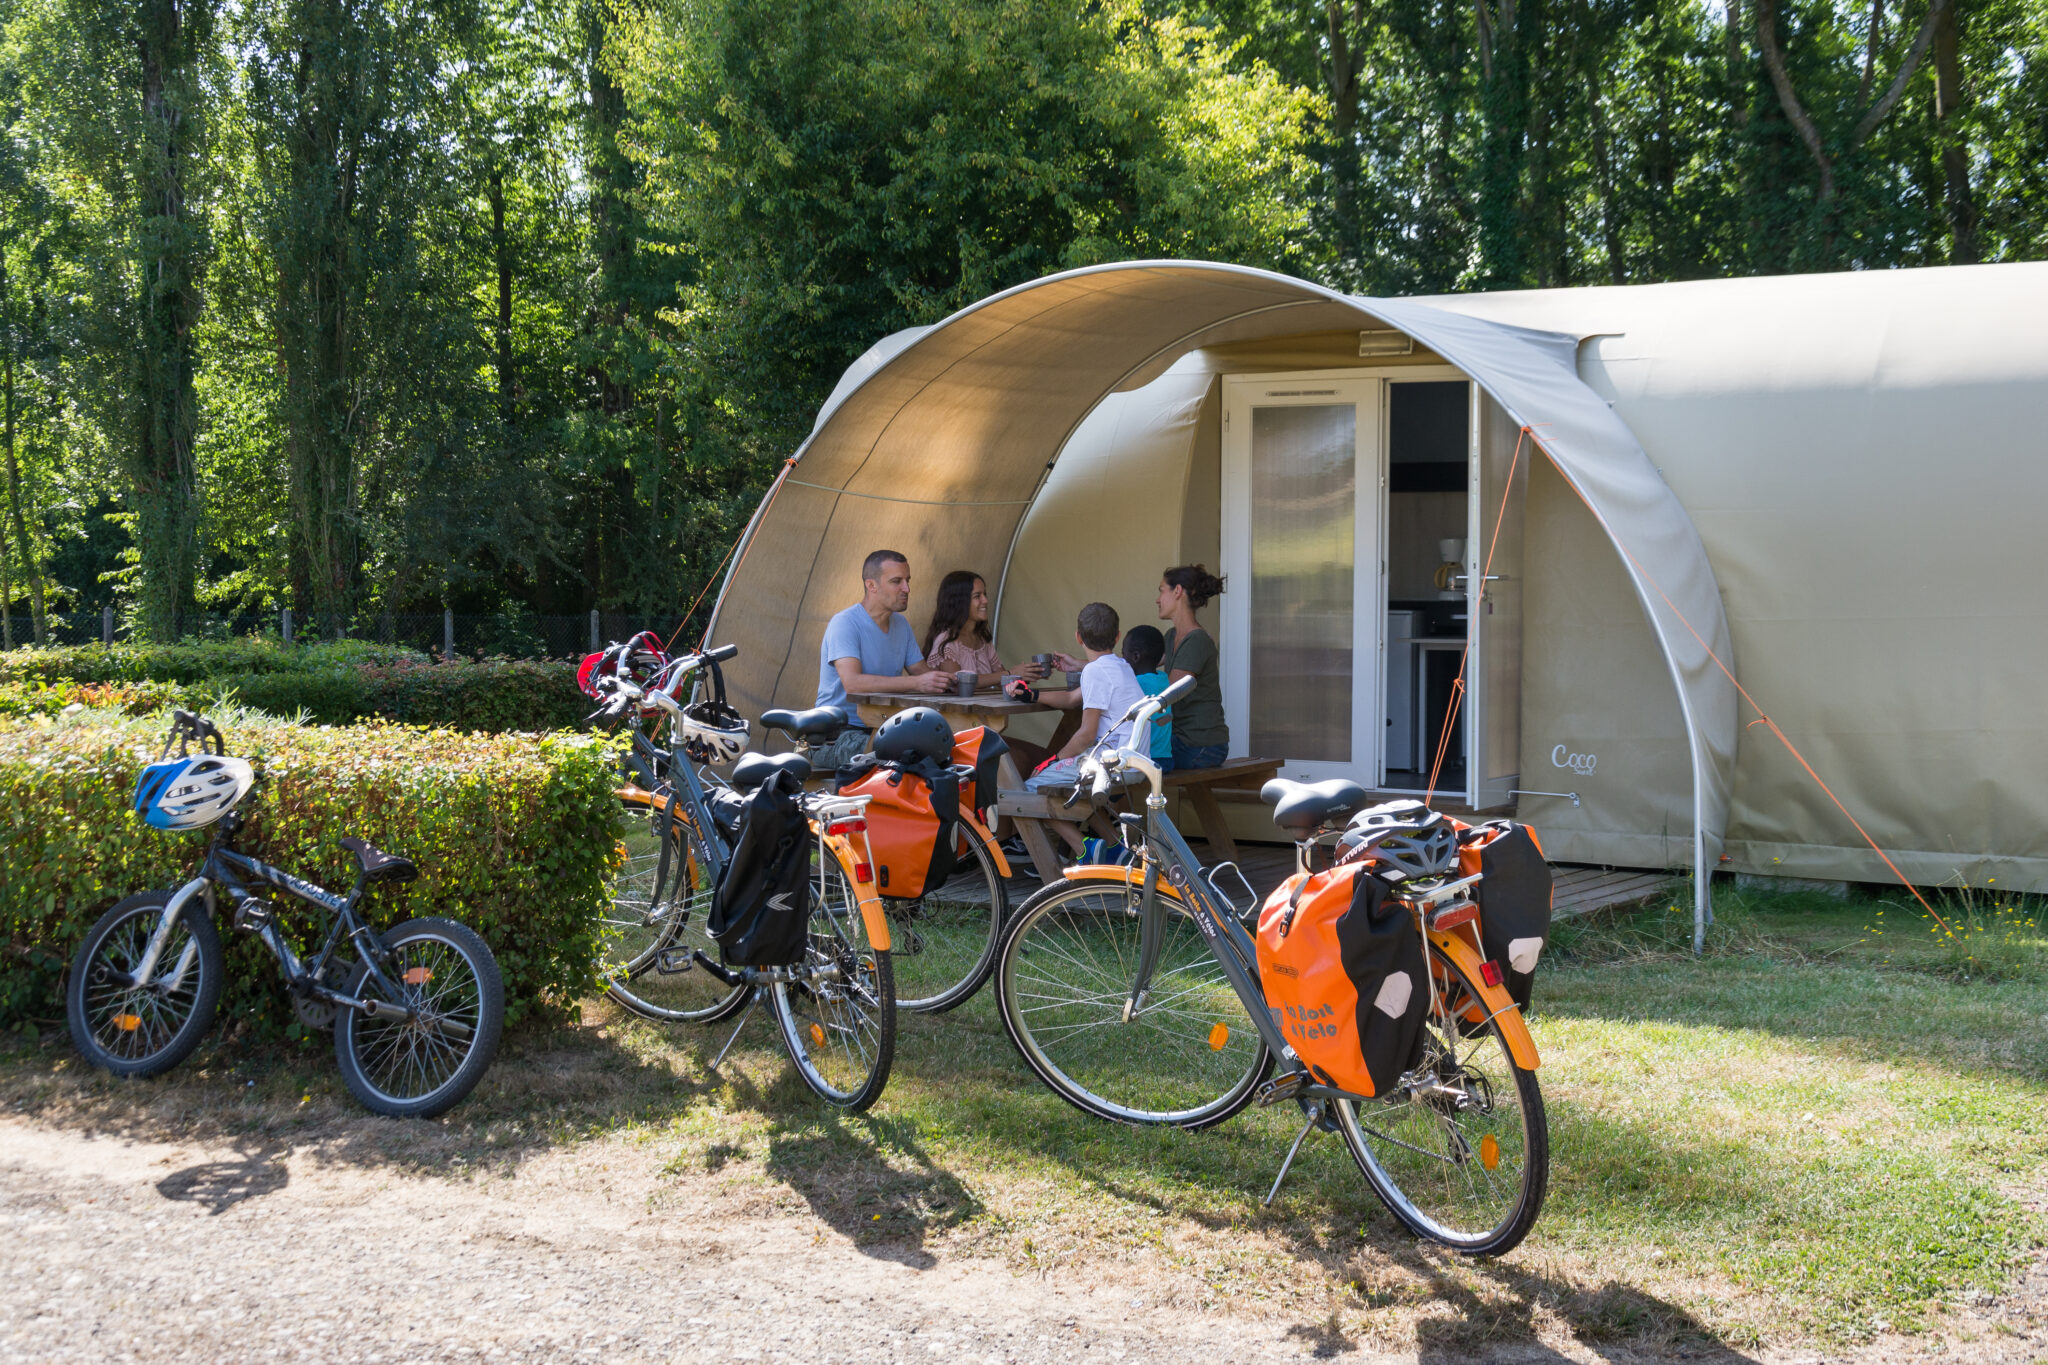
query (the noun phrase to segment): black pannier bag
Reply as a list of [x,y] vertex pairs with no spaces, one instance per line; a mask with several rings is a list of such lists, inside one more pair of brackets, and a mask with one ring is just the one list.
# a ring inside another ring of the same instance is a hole
[[726,965],[754,967],[788,966],[800,960],[805,950],[811,894],[810,829],[800,804],[801,784],[787,772],[777,772],[748,797],[731,856],[715,892],[706,927]]
[[1529,827],[1516,824],[1478,845],[1478,870],[1485,875],[1473,890],[1480,909],[1481,946],[1486,956],[1500,966],[1508,992],[1522,1011],[1529,1009],[1534,973],[1546,942],[1552,915],[1553,875]]

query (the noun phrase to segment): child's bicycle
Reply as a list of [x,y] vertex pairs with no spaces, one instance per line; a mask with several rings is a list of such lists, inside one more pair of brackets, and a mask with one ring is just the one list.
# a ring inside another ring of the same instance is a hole
[[[1118,778],[1150,781],[1145,813],[1119,816],[1138,857],[1133,866],[1078,866],[1023,904],[1005,935],[995,975],[1001,1019],[1026,1063],[1055,1093],[1087,1113],[1114,1121],[1199,1128],[1219,1123],[1254,1103],[1299,1105],[1306,1120],[1273,1185],[1274,1194],[1310,1130],[1336,1131],[1379,1198],[1413,1233],[1470,1255],[1500,1255],[1520,1243],[1539,1214],[1547,1182],[1547,1127],[1535,1070],[1539,1060],[1518,1010],[1479,951],[1469,893],[1479,876],[1457,877],[1456,851],[1398,883],[1392,899],[1409,909],[1427,945],[1430,996],[1417,1059],[1385,1094],[1370,1097],[1318,1082],[1287,1042],[1261,987],[1256,946],[1245,923],[1257,906],[1238,907],[1199,864],[1167,814],[1160,773],[1147,754],[1125,749],[1084,759],[1081,779],[1099,798]],[[1278,819],[1297,835],[1298,863],[1305,873],[1314,845],[1366,806],[1368,795],[1352,783],[1268,785]],[[1414,803],[1388,811],[1345,856],[1357,861],[1441,818]],[[1131,733],[1146,734],[1151,715],[1193,685],[1185,680],[1131,708]]]
[[[143,770],[133,795],[132,808],[151,826],[168,832],[212,828],[199,874],[178,889],[143,892],[120,901],[94,924],[77,952],[66,987],[72,1041],[87,1061],[122,1076],[147,1077],[169,1070],[191,1054],[213,1021],[223,985],[225,957],[213,918],[225,903],[235,928],[255,934],[280,962],[299,1019],[315,1029],[333,1028],[338,1065],[349,1090],[367,1109],[392,1117],[432,1117],[447,1110],[471,1092],[495,1056],[504,1017],[502,974],[486,942],[464,925],[438,916],[414,919],[378,933],[357,912],[367,888],[381,881],[411,881],[416,866],[353,837],[340,840],[360,866],[355,885],[345,898],[239,852],[232,845],[246,818],[239,805],[260,779],[245,760],[225,755],[223,737],[210,719],[178,710],[158,760]],[[319,951],[303,962],[282,932],[276,908],[256,888],[288,892],[332,917]]]

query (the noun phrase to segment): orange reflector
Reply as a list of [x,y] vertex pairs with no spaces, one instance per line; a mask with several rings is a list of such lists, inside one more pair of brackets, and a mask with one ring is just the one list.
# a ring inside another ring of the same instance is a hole
[[427,984],[431,979],[433,974],[430,968],[423,966],[416,966],[406,970],[402,977],[406,984],[417,986]]
[[1226,1024],[1219,1022],[1213,1026],[1208,1035],[1208,1045],[1212,1051],[1221,1051],[1229,1040],[1229,1030]]
[[1501,1153],[1500,1144],[1493,1135],[1489,1134],[1482,1138],[1479,1148],[1479,1153],[1482,1165],[1488,1171],[1494,1170],[1500,1165]]
[[113,1022],[123,1031],[134,1031],[139,1028],[142,1021],[138,1015],[130,1013],[115,1016]]
[[874,879],[871,864],[864,862],[854,863],[854,873],[856,881],[861,884],[868,884]]
[[1495,961],[1489,959],[1481,962],[1480,971],[1482,980],[1487,987],[1494,988],[1501,986],[1502,982],[1501,970]]
[[809,1029],[810,1035],[814,1046],[820,1047],[824,1046],[826,1039],[824,1031],[818,1023],[812,1023]]

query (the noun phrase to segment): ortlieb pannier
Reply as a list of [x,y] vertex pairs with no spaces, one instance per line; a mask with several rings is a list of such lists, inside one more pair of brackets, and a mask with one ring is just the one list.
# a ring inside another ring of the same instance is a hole
[[868,796],[867,832],[878,891],[889,898],[914,899],[944,884],[952,875],[956,860],[962,780],[956,770],[928,762],[913,764],[890,763],[866,754],[841,771],[839,789],[843,794]]
[[800,803],[801,784],[788,772],[777,772],[745,799],[730,859],[715,891],[706,926],[727,965],[761,967],[790,965],[801,959],[805,948],[810,908],[810,831]]
[[1426,958],[1420,931],[1409,909],[1391,899],[1386,885],[1361,864],[1291,878],[1268,897],[1260,917],[1256,952],[1266,1001],[1283,1036],[1320,1080],[1367,1097],[1386,1092],[1418,1059],[1429,996]]
[[998,787],[998,763],[1009,750],[1002,736],[984,727],[974,727],[957,733],[951,757],[952,766],[967,770],[959,789],[959,808],[979,813],[995,803]]
[[1527,826],[1500,819],[1477,827],[1461,836],[1460,874],[1484,874],[1472,891],[1479,908],[1482,953],[1501,968],[1506,989],[1521,1010],[1529,1007],[1535,969],[1547,939],[1553,908],[1553,877],[1533,831]]

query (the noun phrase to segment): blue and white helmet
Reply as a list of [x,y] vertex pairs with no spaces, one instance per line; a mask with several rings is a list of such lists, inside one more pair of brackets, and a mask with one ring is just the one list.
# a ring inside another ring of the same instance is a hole
[[201,828],[216,822],[236,806],[254,784],[254,773],[249,763],[237,756],[202,755],[161,760],[146,767],[139,777],[132,804],[135,811],[153,828],[176,831]]

